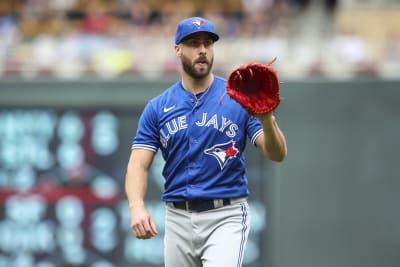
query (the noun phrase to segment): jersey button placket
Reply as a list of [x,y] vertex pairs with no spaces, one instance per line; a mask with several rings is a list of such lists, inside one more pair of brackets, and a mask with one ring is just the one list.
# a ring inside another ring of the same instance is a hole
[[188,130],[188,139],[191,147],[189,147],[189,153],[192,156],[189,156],[190,160],[188,163],[188,168],[187,185],[188,195],[196,195],[195,191],[198,189],[196,184],[192,182],[194,182],[195,178],[198,174],[199,164],[194,161],[196,150],[195,146],[199,145],[199,130],[196,124],[197,119],[195,114],[198,112],[200,106],[196,99],[194,97],[190,100],[193,105],[191,113],[188,120],[190,125],[193,125]]

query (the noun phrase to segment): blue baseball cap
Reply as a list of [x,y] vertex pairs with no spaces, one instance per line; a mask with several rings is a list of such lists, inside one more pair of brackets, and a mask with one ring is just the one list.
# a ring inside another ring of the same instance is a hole
[[180,43],[187,37],[192,34],[199,32],[205,32],[209,34],[214,42],[218,40],[219,36],[215,33],[214,26],[211,21],[205,19],[200,17],[193,17],[185,19],[179,22],[176,30],[175,39],[175,44],[179,44]]

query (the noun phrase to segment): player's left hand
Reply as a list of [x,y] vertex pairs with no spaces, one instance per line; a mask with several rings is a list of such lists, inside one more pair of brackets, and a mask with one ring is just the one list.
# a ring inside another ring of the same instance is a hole
[[227,78],[226,91],[227,94],[241,105],[251,115],[267,113],[276,109],[280,102],[280,84],[276,70],[270,65],[277,59],[275,58],[267,64],[261,63],[251,63],[237,68],[232,71]]

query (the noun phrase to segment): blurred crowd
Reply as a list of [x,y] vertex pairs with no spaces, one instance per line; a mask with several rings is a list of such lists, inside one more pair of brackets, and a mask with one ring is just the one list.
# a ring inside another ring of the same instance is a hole
[[[178,74],[179,63],[173,52],[173,41],[176,24],[183,18],[191,16],[203,16],[213,21],[222,39],[215,46],[216,54],[215,69],[218,74],[225,75],[234,67],[252,61],[268,61],[278,56],[276,66],[282,75],[291,78],[300,78],[311,75],[329,77],[350,77],[361,75],[397,75],[396,62],[400,61],[400,38],[391,38],[377,62],[377,56],[371,56],[367,41],[352,31],[337,31],[337,11],[340,6],[335,0],[318,1],[308,0],[215,0],[206,1],[196,0],[191,1],[181,0],[8,0],[0,2],[0,77],[11,77],[34,78],[51,77],[65,79],[96,77],[111,79],[118,77],[157,77]],[[389,57],[391,65],[385,74],[379,68],[386,65],[385,57]]]

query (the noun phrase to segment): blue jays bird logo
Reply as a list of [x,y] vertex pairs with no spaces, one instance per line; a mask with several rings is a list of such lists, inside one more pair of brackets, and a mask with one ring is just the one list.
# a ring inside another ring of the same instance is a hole
[[195,20],[191,22],[193,24],[197,26],[198,27],[202,26],[202,25],[206,24],[206,21],[202,20]]
[[235,141],[232,140],[228,142],[227,143],[214,145],[213,147],[209,148],[204,151],[205,154],[210,155],[216,158],[220,166],[221,170],[225,167],[228,161],[234,158],[235,158],[239,151],[235,146]]

